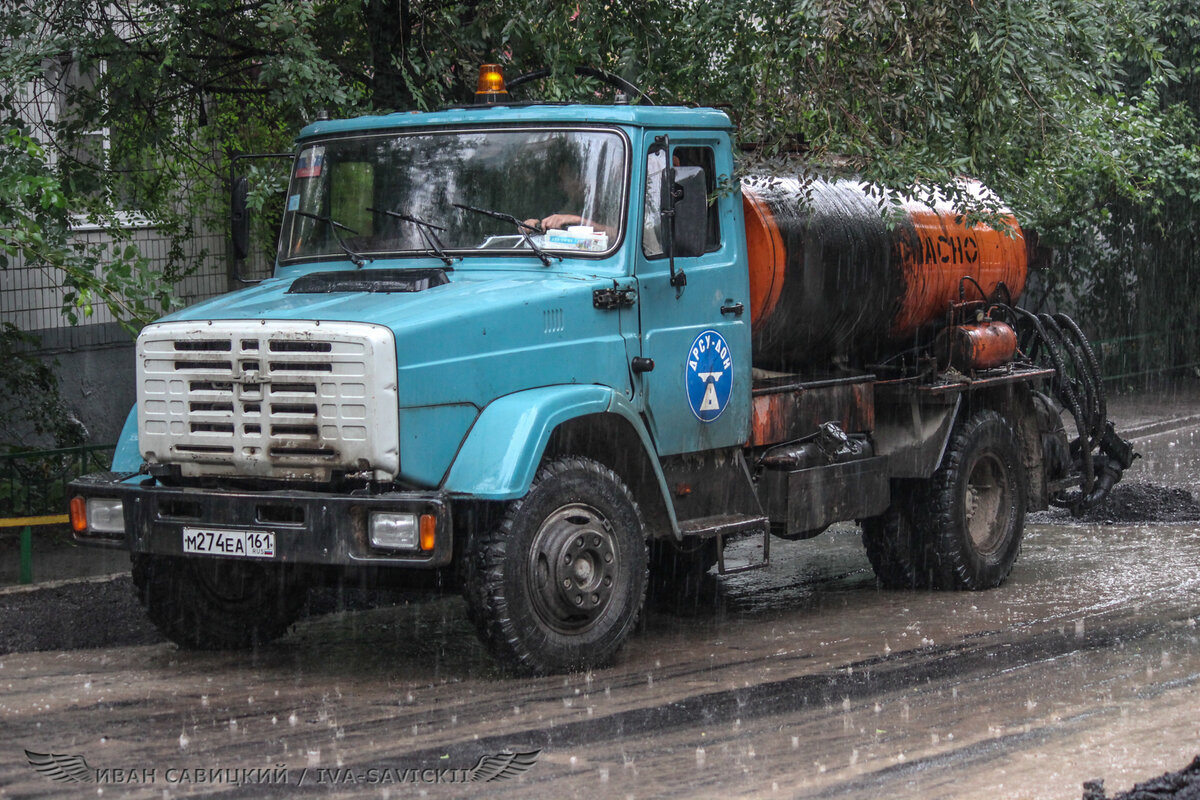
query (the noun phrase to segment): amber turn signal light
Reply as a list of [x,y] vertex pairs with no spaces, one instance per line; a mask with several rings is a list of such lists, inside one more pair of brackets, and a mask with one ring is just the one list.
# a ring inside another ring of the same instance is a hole
[[69,505],[69,515],[72,528],[75,533],[84,533],[87,529],[87,523],[86,502],[84,498],[80,496],[76,496],[71,499]]
[[419,533],[420,549],[423,551],[432,551],[435,546],[437,520],[435,515],[430,514],[425,514],[420,517],[419,528]]

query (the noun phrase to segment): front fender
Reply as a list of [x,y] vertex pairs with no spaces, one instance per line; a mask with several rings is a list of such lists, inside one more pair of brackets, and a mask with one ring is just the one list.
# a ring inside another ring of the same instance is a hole
[[111,468],[112,472],[137,472],[142,468],[143,462],[139,446],[137,416],[137,404],[135,403],[128,414],[118,439],[115,450]]
[[[595,385],[559,385],[517,392],[498,399],[484,409],[470,432],[453,465],[442,488],[450,494],[488,500],[510,500],[524,496],[529,489],[553,431],[564,422],[582,416],[607,413],[617,414],[627,420],[637,432],[654,470],[659,490],[666,496],[667,488],[648,433],[637,414],[620,394],[607,387]],[[670,512],[671,504],[666,503],[673,528],[676,524]]]
[[448,493],[490,500],[510,500],[523,496],[528,490],[553,428],[572,418],[606,412],[611,402],[613,390],[597,385],[560,385],[521,391],[497,399],[485,408],[470,431],[451,468],[443,487]]

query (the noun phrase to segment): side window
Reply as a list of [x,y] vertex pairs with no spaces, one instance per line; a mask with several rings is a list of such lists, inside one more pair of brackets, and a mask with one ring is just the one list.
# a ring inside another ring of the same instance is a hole
[[643,238],[642,244],[643,252],[646,258],[655,258],[664,256],[662,229],[662,221],[660,204],[662,183],[665,166],[665,151],[660,147],[650,152],[647,159],[646,186],[644,203]]
[[[666,164],[664,150],[659,146],[650,151],[647,157],[647,173],[643,226],[643,253],[647,259],[664,257],[664,241],[660,202],[663,177]],[[672,148],[674,166],[700,166],[705,172],[706,190],[710,199],[708,206],[707,251],[711,252],[721,248],[721,234],[719,224],[719,212],[716,196],[716,180],[715,155],[712,148],[700,146],[681,146]]]

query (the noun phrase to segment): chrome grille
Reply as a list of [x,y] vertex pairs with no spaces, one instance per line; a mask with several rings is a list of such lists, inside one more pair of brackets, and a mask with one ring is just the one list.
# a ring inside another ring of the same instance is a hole
[[399,471],[395,343],[389,329],[363,323],[215,321],[162,323],[145,328],[138,340],[139,441],[143,456],[151,462],[180,464],[184,475],[240,475],[326,481],[334,471],[375,473],[377,479],[391,479]]

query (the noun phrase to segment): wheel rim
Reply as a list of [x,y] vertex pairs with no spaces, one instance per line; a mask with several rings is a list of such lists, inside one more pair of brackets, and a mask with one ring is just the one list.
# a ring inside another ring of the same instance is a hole
[[619,585],[619,564],[614,534],[606,518],[593,507],[583,504],[570,504],[560,508],[547,517],[536,533],[530,553],[529,573],[533,586],[532,597],[535,613],[551,629],[563,634],[578,634],[589,629],[605,614]]
[[1005,542],[1011,512],[1008,501],[1010,494],[1008,472],[1003,463],[993,455],[987,454],[978,459],[973,466],[967,484],[964,501],[964,513],[967,531],[974,546],[980,554],[989,555],[998,551]]

